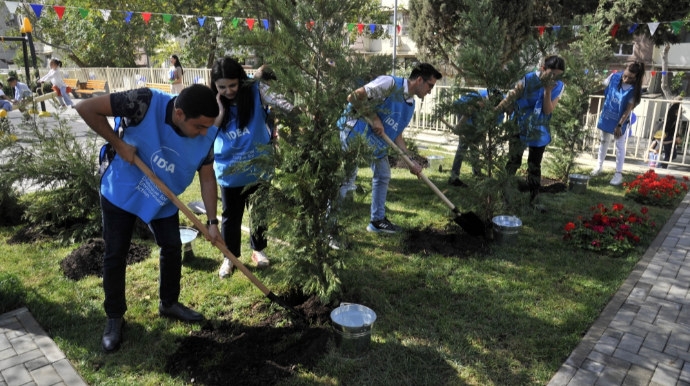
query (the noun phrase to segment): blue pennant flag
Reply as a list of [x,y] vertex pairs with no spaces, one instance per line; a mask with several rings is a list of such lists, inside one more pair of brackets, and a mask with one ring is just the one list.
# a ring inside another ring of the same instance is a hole
[[201,17],[197,18],[198,21],[201,27],[203,27],[206,17]]
[[553,30],[556,36],[558,36],[559,31],[561,28],[561,26],[553,26]]
[[269,23],[267,19],[262,19],[262,20],[265,30],[268,30],[269,28]]
[[376,25],[374,24],[370,24],[370,29],[372,34],[374,34],[375,33]]
[[585,74],[588,74],[588,69],[586,69],[585,72]]
[[40,18],[43,7],[43,5],[35,4],[30,4],[38,19],[39,18]]
[[629,30],[629,33],[632,34],[634,32],[638,25],[638,23],[634,23]]
[[126,11],[128,12],[123,12],[126,14],[125,19],[126,23],[130,24],[130,20],[133,14],[133,12],[132,12]]

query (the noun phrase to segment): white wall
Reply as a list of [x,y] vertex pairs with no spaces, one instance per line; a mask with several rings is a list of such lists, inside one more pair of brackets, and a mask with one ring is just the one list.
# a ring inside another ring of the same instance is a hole
[[[690,69],[690,43],[681,43],[679,44],[671,45],[669,52],[669,68],[674,69]],[[663,47],[656,47],[655,45],[653,59],[656,65],[661,65],[661,56],[663,52]]]

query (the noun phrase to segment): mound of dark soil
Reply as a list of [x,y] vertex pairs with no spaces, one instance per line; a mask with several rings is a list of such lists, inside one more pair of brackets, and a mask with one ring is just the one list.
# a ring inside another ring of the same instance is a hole
[[46,232],[42,232],[41,228],[35,225],[30,225],[20,229],[11,237],[7,240],[7,244],[22,244],[33,243],[47,237]]
[[[421,253],[425,255],[441,255],[449,257],[469,257],[473,255],[485,255],[489,253],[489,241],[484,238],[471,236],[454,224],[450,224],[444,229],[438,229],[433,227],[419,228],[412,229],[408,231],[404,240],[404,245],[406,250],[411,253]],[[491,229],[489,228],[485,231],[490,234]]]
[[[567,185],[560,181],[544,177],[542,177],[541,182],[540,193],[552,194],[564,192],[567,190]],[[526,179],[519,182],[518,186],[519,192],[529,192],[529,186]]]
[[[401,156],[397,155],[390,155],[389,158],[391,168],[405,169],[409,169],[409,167],[405,161]],[[429,163],[428,159],[424,156],[416,154],[411,157],[411,159],[419,164],[423,168],[429,168]]]
[[334,309],[330,307],[321,303],[318,297],[314,295],[308,298],[307,301],[293,308],[305,316],[310,323],[315,324],[322,325],[326,324],[330,322],[330,312]]
[[[103,260],[105,248],[105,242],[101,239],[90,239],[73,251],[64,259],[59,263],[65,276],[73,280],[79,280],[87,276],[94,275],[102,278],[103,270]],[[127,257],[127,266],[144,260],[150,257],[151,250],[148,246],[136,244],[132,242]]]

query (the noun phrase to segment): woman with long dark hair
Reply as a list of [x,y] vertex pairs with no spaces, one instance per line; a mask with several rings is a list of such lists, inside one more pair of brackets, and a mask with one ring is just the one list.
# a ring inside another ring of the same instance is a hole
[[180,61],[177,55],[171,55],[170,61],[171,61],[170,79],[171,87],[171,93],[175,94],[179,94],[182,90],[184,88],[183,83],[183,79],[184,71]]
[[645,72],[645,64],[637,61],[628,65],[624,72],[611,74],[604,82],[606,88],[604,92],[605,98],[604,106],[597,126],[601,131],[601,141],[598,156],[598,165],[592,172],[593,177],[600,174],[611,139],[615,138],[616,148],[616,172],[609,184],[619,186],[622,182],[622,169],[625,158],[626,132],[630,127],[630,115],[633,109],[641,102],[642,84]]
[[[252,168],[247,168],[230,174],[229,169],[240,163],[248,161],[263,154],[259,146],[268,144],[272,135],[266,127],[267,113],[263,106],[270,106],[290,113],[294,107],[281,96],[269,93],[269,87],[263,83],[250,81],[243,67],[234,58],[224,57],[214,63],[211,73],[211,89],[216,93],[220,114],[216,119],[215,124],[220,130],[214,145],[215,169],[217,181],[221,187],[222,204],[223,208],[221,232],[228,249],[238,258],[241,253],[241,227],[245,206],[248,206],[248,197],[256,191],[256,187],[245,189],[246,185],[250,185],[258,180],[257,171]],[[253,250],[252,259],[259,267],[266,267],[270,262],[263,251],[267,244],[263,228],[259,227],[256,232],[250,233],[251,246]],[[219,272],[220,279],[232,274],[233,264],[226,256]]]

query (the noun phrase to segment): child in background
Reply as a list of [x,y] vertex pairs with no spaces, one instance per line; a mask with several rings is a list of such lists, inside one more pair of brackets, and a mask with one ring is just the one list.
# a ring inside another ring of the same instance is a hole
[[62,62],[56,58],[52,58],[50,62],[50,66],[51,70],[43,77],[39,79],[37,83],[41,84],[49,80],[53,85],[59,89],[59,93],[58,100],[60,101],[61,109],[64,110],[70,105],[74,110],[75,106],[68,94],[67,90],[67,86],[64,81],[61,73],[59,69],[62,65]]
[[655,168],[658,164],[659,154],[661,147],[661,142],[664,137],[664,132],[660,130],[655,133],[654,138],[650,145],[648,149],[648,163],[650,168]]

